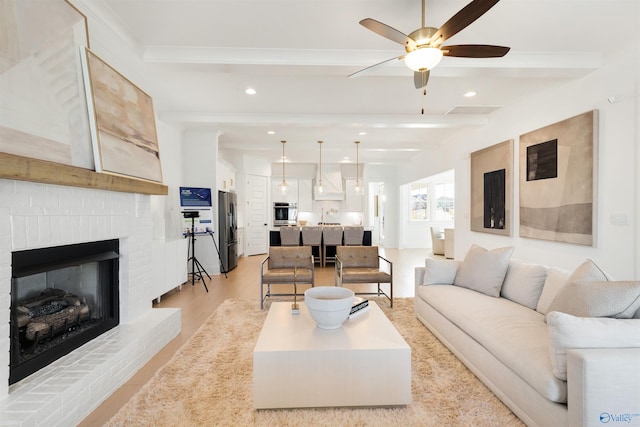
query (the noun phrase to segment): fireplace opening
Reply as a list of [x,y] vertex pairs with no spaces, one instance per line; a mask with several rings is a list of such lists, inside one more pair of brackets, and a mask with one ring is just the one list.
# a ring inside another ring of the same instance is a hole
[[9,385],[19,381],[109,330],[119,324],[119,240],[111,240],[22,251],[12,253],[11,307],[10,332],[10,370]]

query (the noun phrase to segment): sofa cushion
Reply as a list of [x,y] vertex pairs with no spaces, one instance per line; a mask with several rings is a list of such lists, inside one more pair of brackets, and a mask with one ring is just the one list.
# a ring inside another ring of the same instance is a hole
[[514,249],[513,247],[507,247],[488,250],[477,245],[473,244],[469,250],[457,271],[454,281],[454,285],[474,290],[493,297],[499,297],[501,288],[509,265],[509,261]]
[[553,267],[550,267],[547,271],[547,275],[543,289],[536,308],[538,312],[545,314],[548,312],[548,308],[558,292],[566,283],[571,273],[570,271]]
[[583,348],[617,348],[640,347],[640,319],[585,318],[559,312],[549,312],[547,322],[549,333],[549,345],[550,357],[554,375],[559,379],[567,380],[567,362],[566,355],[568,350]]
[[441,259],[428,258],[425,259],[425,271],[423,285],[438,284],[453,284],[458,269],[460,264],[460,261]]
[[543,320],[542,314],[503,298],[495,298],[457,286],[430,286],[418,286],[416,298],[421,298],[490,352],[494,356],[546,398],[552,401],[562,403],[566,402],[567,394],[567,383],[554,376],[549,355],[549,343],[547,327]]
[[602,282],[584,281],[577,281],[566,284],[558,293],[549,307],[549,312],[557,311],[581,317],[612,317],[626,319],[632,318],[640,306],[640,282],[634,281],[606,281]]
[[500,295],[505,298],[529,308],[535,310],[539,301],[547,275],[547,268],[539,264],[529,264],[519,261],[514,260],[510,262],[501,290]]

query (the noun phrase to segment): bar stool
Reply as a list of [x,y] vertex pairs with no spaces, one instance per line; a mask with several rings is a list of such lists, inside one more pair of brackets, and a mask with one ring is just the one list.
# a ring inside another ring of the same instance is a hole
[[317,247],[317,261],[322,267],[323,263],[323,256],[321,248],[322,240],[322,227],[316,226],[304,226],[301,231],[302,237],[302,246],[311,246],[312,252],[314,255],[314,262],[316,262],[315,253]]
[[344,246],[363,246],[364,230],[364,226],[344,226]]
[[[343,233],[342,227],[332,226],[325,226],[322,231],[323,243],[323,268],[328,260],[335,262],[336,247],[342,245]],[[327,252],[328,247],[334,250]]]
[[280,232],[281,246],[300,246],[300,228],[296,226],[280,226]]

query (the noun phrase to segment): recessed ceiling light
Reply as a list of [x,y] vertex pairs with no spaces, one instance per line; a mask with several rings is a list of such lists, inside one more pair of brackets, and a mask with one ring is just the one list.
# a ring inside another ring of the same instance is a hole
[[367,134],[367,133],[363,131],[362,131],[358,133],[360,134],[358,135],[362,135],[360,136],[365,135]]
[[251,88],[247,88],[245,91],[246,94],[251,95],[255,95],[257,93],[255,89]]
[[478,94],[474,91],[469,91],[464,94],[464,97],[472,97],[477,95]]
[[266,132],[270,135],[274,135],[275,133],[275,131],[271,130]]

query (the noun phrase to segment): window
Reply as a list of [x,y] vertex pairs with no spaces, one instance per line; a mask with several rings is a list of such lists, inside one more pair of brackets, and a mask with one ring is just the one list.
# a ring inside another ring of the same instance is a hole
[[454,221],[454,208],[455,184],[452,182],[422,182],[410,184],[410,221]]
[[427,188],[428,188],[428,183],[413,183],[411,185],[410,204],[411,202],[410,210],[411,220],[425,220],[429,219],[429,204]]
[[434,220],[441,221],[454,221],[454,183],[436,183],[435,186],[436,208]]

